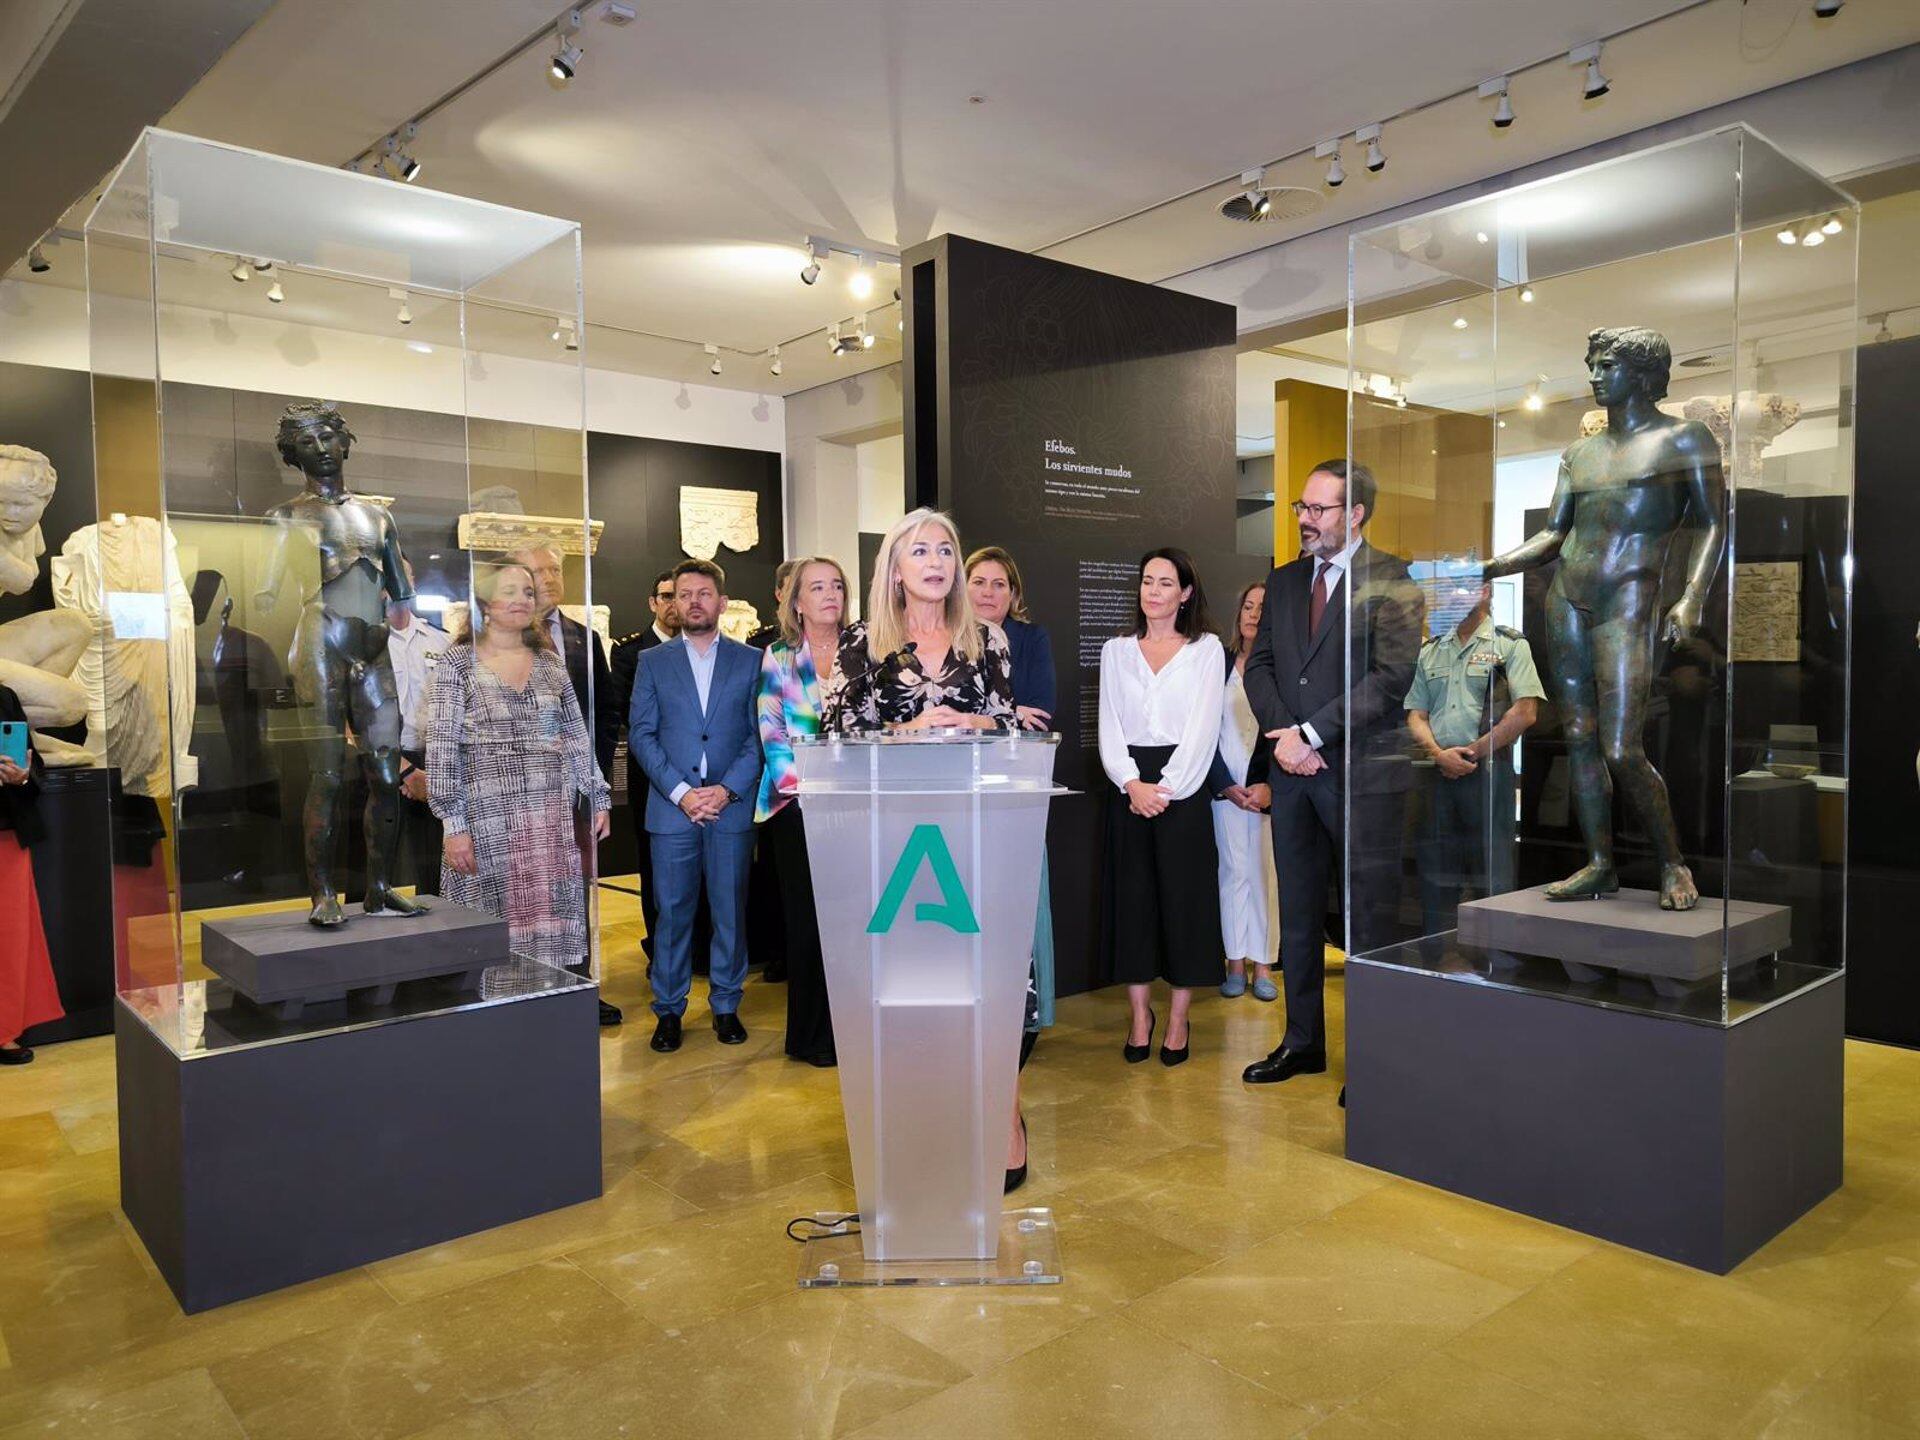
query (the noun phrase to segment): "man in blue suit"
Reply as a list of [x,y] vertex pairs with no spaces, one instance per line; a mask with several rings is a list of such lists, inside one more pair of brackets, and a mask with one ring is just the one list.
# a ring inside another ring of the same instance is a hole
[[718,633],[718,621],[726,606],[724,572],[713,562],[686,559],[673,570],[674,596],[682,627],[677,638],[641,653],[631,696],[629,747],[647,779],[646,824],[658,890],[658,922],[651,977],[657,1026],[650,1047],[662,1053],[678,1050],[691,978],[692,929],[704,882],[712,923],[710,1001],[715,1035],[725,1044],[742,1044],[748,1036],[737,1014],[747,969],[744,918],[746,886],[754,837],[753,802],[762,766],[756,711],[760,654]]

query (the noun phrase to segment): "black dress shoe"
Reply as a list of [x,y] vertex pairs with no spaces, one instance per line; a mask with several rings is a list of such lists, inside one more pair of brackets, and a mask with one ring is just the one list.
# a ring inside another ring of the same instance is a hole
[[0,1065],[24,1065],[32,1062],[35,1053],[29,1048],[21,1045],[16,1045],[11,1048],[0,1048]]
[[720,1043],[731,1045],[743,1044],[749,1038],[746,1030],[735,1013],[714,1014],[712,1021],[713,1028]]
[[603,1027],[617,1026],[623,1022],[623,1012],[618,1008],[602,1000],[599,1003],[599,1024]]
[[1327,1071],[1326,1052],[1291,1049],[1283,1045],[1277,1048],[1265,1058],[1246,1067],[1243,1072],[1243,1081],[1252,1084],[1268,1084],[1281,1082],[1300,1074],[1318,1074]]
[[1343,1085],[1339,1093],[1337,1103],[1339,1108],[1344,1110],[1347,1104],[1346,1095],[1346,1087]]
[[826,1053],[804,1056],[805,1063],[816,1068],[837,1068],[837,1055],[833,1053]]
[[678,1051],[682,1043],[682,1022],[680,1016],[668,1014],[659,1016],[650,1045],[653,1050],[663,1053]]
[[[1010,1194],[1024,1184],[1028,1174],[1028,1165],[1024,1160],[1019,1166],[1005,1170],[1005,1181],[1003,1194]],[[1026,1126],[1023,1114],[1020,1118],[1021,1130],[1024,1142],[1026,1136]]]
[[1162,1065],[1170,1068],[1185,1063],[1189,1057],[1191,1045],[1191,1026],[1189,1026],[1189,1036],[1188,1043],[1176,1050],[1163,1042],[1160,1051],[1160,1058]]
[[1130,1064],[1137,1064],[1145,1061],[1151,1052],[1152,1036],[1158,1018],[1150,1007],[1149,1014],[1149,1030],[1146,1042],[1140,1045],[1135,1045],[1130,1042],[1123,1044],[1123,1059]]

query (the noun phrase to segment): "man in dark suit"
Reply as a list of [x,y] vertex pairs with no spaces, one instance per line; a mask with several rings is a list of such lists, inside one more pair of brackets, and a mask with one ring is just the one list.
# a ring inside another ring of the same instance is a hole
[[[531,571],[535,582],[539,611],[535,622],[546,629],[558,655],[564,660],[576,698],[593,741],[597,764],[603,778],[610,772],[617,735],[619,706],[613,695],[611,674],[603,645],[598,633],[559,611],[566,596],[561,552],[550,546],[531,546],[514,553],[510,559]],[[590,886],[596,878],[597,855],[592,841],[581,839],[583,873]],[[618,1025],[623,1017],[620,1010],[603,999],[599,1003],[599,1016],[602,1026]]]
[[759,653],[718,633],[718,621],[725,608],[724,572],[710,561],[686,560],[674,569],[675,603],[682,627],[679,637],[640,656],[629,721],[629,740],[648,782],[646,821],[658,889],[659,936],[652,967],[656,1029],[650,1046],[661,1053],[678,1050],[691,978],[691,945],[695,911],[704,888],[713,919],[710,995],[713,1028],[722,1044],[741,1044],[748,1036],[737,1015],[748,964],[744,927],[747,875],[754,838],[753,813],[762,761],[757,720]]
[[557,549],[538,545],[516,552],[511,559],[531,570],[537,587],[538,623],[546,628],[558,654],[563,658],[580,708],[594,741],[595,757],[604,778],[610,772],[620,719],[620,701],[616,700],[605,648],[597,632],[560,612],[559,607],[566,600],[562,557]]
[[[1348,782],[1355,838],[1346,944],[1351,952],[1363,952],[1392,927],[1393,882],[1411,777],[1402,704],[1412,682],[1421,639],[1421,601],[1404,561],[1367,544],[1362,533],[1375,507],[1377,484],[1366,466],[1334,458],[1315,467],[1293,509],[1298,518],[1302,555],[1272,572],[1244,681],[1250,706],[1273,747],[1270,771],[1272,840],[1280,889],[1282,966],[1286,996],[1286,1031],[1278,1048],[1242,1072],[1247,1083],[1272,1083],[1327,1069],[1323,984],[1327,887],[1340,875]],[[1338,637],[1350,630],[1352,690],[1348,691],[1349,655]]]

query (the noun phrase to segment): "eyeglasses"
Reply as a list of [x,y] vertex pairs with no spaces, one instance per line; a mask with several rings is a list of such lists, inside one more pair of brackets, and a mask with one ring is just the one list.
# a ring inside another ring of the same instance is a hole
[[1289,507],[1295,516],[1310,518],[1317,524],[1328,512],[1345,508],[1345,502],[1327,505],[1311,504],[1295,501]]

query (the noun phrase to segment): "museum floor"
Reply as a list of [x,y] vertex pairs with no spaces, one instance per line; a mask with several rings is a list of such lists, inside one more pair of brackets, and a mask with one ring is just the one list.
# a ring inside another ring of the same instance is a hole
[[1014,1437],[1317,1436],[1890,1437],[1920,1433],[1920,1053],[1848,1045],[1848,1186],[1728,1279],[1713,1278],[1345,1163],[1334,1075],[1257,1091],[1241,1086],[1238,1068],[1272,1044],[1275,1007],[1208,997],[1196,1010],[1194,1062],[1179,1070],[1121,1064],[1118,992],[1069,999],[1027,1073],[1034,1178],[1021,1198],[1058,1210],[1068,1279],[1062,1286],[998,1292],[798,1293],[784,1221],[799,1212],[852,1204],[834,1078],[781,1057],[779,987],[749,986],[747,1047],[722,1050],[697,1011],[677,1057],[650,1053],[631,899],[608,896],[612,997],[634,1018],[604,1039],[605,1199],[194,1318],[183,1317],[117,1211],[112,1052],[106,1039],[48,1048],[30,1069],[0,1072],[0,1440],[31,1436],[267,1437]]

